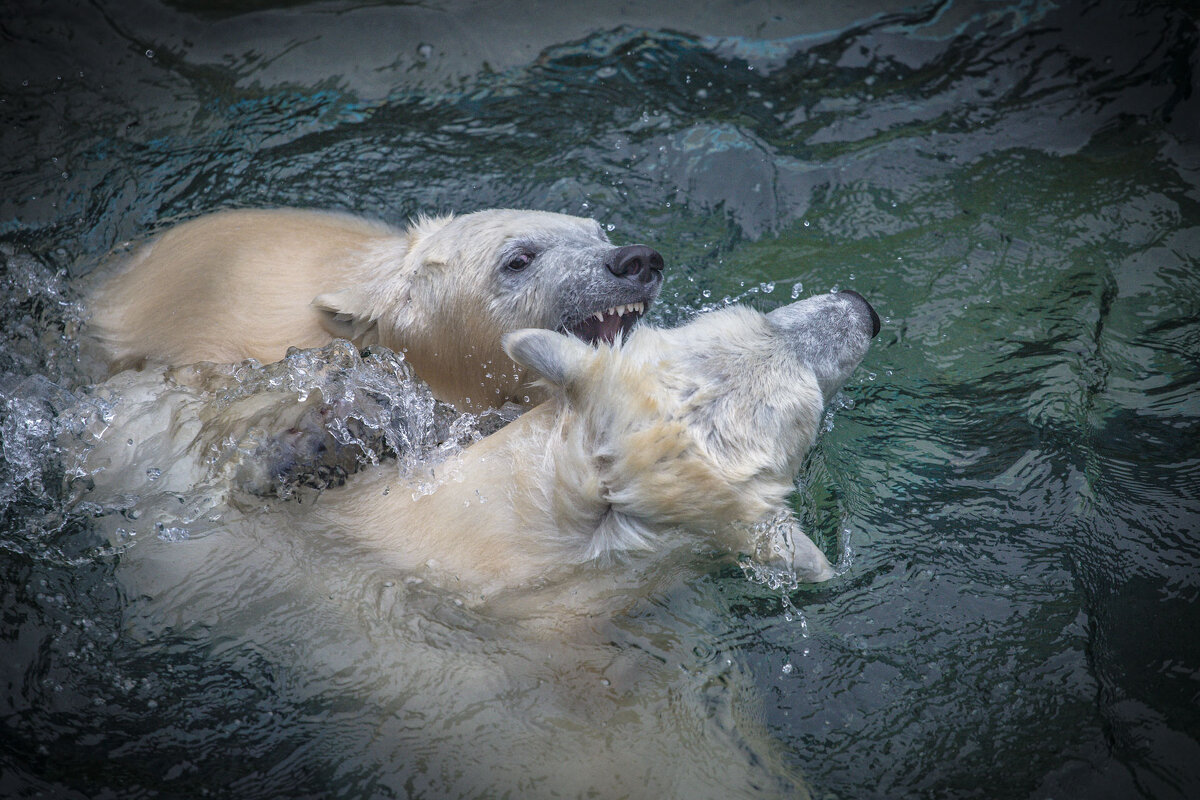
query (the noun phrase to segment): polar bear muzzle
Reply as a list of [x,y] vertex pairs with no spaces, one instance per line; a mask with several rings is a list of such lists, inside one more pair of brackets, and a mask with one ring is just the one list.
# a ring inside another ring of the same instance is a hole
[[612,344],[624,339],[647,311],[661,289],[664,265],[663,257],[655,250],[645,245],[635,244],[613,248],[603,259],[602,284],[593,288],[609,302],[614,299],[620,301],[607,306],[566,315],[559,329],[591,344],[607,343]]

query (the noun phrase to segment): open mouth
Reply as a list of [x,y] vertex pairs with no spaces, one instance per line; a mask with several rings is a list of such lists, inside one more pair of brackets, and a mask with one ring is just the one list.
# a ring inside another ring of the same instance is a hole
[[601,311],[594,312],[582,320],[567,327],[570,333],[591,344],[605,343],[612,344],[616,342],[619,334],[622,338],[629,333],[648,308],[650,303],[637,302],[628,304],[614,306]]

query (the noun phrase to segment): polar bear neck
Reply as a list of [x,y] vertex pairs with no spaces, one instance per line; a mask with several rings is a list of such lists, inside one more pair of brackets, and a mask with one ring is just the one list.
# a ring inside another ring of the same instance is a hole
[[401,477],[382,468],[357,477],[345,487],[324,492],[313,511],[334,524],[350,515],[356,519],[356,534],[379,549],[388,563],[405,570],[429,569],[449,585],[478,587],[483,593],[530,584],[560,568],[587,561],[590,536],[604,517],[608,506],[599,498],[594,468],[565,482],[558,478],[578,471],[579,465],[566,466],[576,455],[557,452],[551,440],[563,435],[565,410],[554,401],[538,406],[502,430],[478,442],[439,469],[437,489],[427,494],[414,493]]
[[352,514],[358,536],[380,549],[388,563],[405,570],[429,570],[450,586],[475,587],[483,594],[535,583],[561,570],[591,561],[606,563],[623,552],[656,549],[669,528],[649,525],[633,514],[615,508],[600,473],[586,423],[561,401],[550,399],[500,431],[476,443],[439,470],[437,489],[419,496],[396,474],[382,469],[355,478],[345,487],[324,492],[313,511],[333,523]]

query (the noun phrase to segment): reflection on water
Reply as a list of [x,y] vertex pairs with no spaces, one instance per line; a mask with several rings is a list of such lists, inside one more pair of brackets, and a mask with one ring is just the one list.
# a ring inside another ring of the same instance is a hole
[[[462,14],[386,4],[234,8],[194,17],[187,5],[143,2],[112,11],[34,8],[6,22],[0,85],[2,307],[6,339],[0,351],[4,723],[11,734],[0,747],[6,792],[193,795],[206,786],[245,795],[439,793],[435,735],[451,697],[404,684],[402,655],[383,657],[378,642],[422,642],[434,664],[456,651],[493,657],[519,675],[523,652],[489,653],[487,625],[408,588],[348,600],[360,617],[305,628],[286,582],[227,575],[228,611],[252,636],[229,636],[204,624],[144,625],[143,598],[125,596],[114,553],[55,494],[67,468],[51,447],[81,401],[76,284],[103,254],[172,221],[224,206],[300,205],[347,209],[397,222],[418,211],[530,206],[598,217],[620,241],[651,241],[670,265],[660,323],[735,299],[765,308],[836,286],[861,290],[886,318],[882,332],[804,472],[795,503],[806,527],[830,555],[851,553],[844,576],[782,597],[721,559],[612,622],[630,671],[686,693],[670,733],[706,743],[732,727],[726,717],[759,718],[817,795],[884,796],[1192,797],[1199,793],[1200,546],[1197,372],[1200,347],[1200,110],[1195,16],[1166,4],[931,3],[913,8],[861,3],[804,16],[766,1],[682,23],[665,11],[612,12],[602,21],[559,3],[534,34],[510,29],[519,13]],[[463,700],[455,724],[497,730],[494,706]],[[598,694],[582,716],[645,713]],[[530,704],[524,725],[554,702],[535,686],[509,699]],[[342,663],[347,672],[305,670],[314,663]]]

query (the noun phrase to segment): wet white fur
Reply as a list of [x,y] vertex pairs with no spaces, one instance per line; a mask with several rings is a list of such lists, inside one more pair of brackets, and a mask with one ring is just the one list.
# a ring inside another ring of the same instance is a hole
[[[376,552],[382,565],[429,574],[435,581],[476,596],[532,585],[588,562],[606,562],[630,552],[668,550],[666,540],[682,533],[723,549],[753,551],[764,524],[774,533],[773,550],[801,580],[820,581],[833,576],[829,561],[795,524],[786,503],[801,462],[816,435],[825,405],[864,356],[872,335],[867,304],[841,293],[812,297],[765,315],[740,306],[707,313],[676,329],[638,328],[623,347],[592,347],[572,337],[539,328],[506,335],[505,348],[514,360],[540,377],[551,399],[438,466],[437,489],[417,492],[383,463],[351,477],[345,486],[322,492],[314,503],[277,505],[256,523],[283,531],[311,525],[333,531]],[[111,380],[106,391],[117,400],[117,413],[88,460],[100,495],[136,491],[149,463],[162,469],[155,490],[170,497],[203,483],[208,491],[221,480],[220,466],[204,461],[214,438],[238,438],[247,410],[196,390],[206,382],[202,370],[169,370],[164,377],[129,371]],[[214,505],[227,501],[221,491],[206,493]]]
[[[540,399],[500,350],[502,334],[525,327],[557,327],[572,304],[600,308],[634,299],[610,294],[598,261],[612,246],[596,221],[540,211],[490,210],[455,217],[419,218],[407,231],[339,213],[282,209],[217,212],[176,226],[140,248],[91,294],[89,330],[111,372],[151,365],[183,365],[201,361],[233,363],[250,357],[266,364],[282,358],[289,347],[309,348],[326,344],[334,337],[347,338],[361,346],[377,343],[404,354],[438,397],[466,410]],[[507,249],[520,240],[561,251],[558,260],[520,285],[497,277]]]
[[[415,497],[383,469],[353,478],[347,486],[324,493],[311,513],[378,548],[382,558],[405,569],[430,567],[454,584],[491,592],[539,581],[563,568],[632,551],[656,549],[666,532],[683,530],[731,548],[750,548],[751,526],[788,515],[785,504],[803,456],[814,440],[827,398],[841,385],[868,349],[871,324],[865,304],[843,295],[822,295],[767,316],[738,306],[705,314],[679,329],[639,328],[623,348],[590,347],[575,339],[540,329],[508,334],[504,343],[512,358],[540,376],[555,396],[500,431],[470,447],[445,468],[446,479],[434,493]],[[792,542],[788,557],[800,580],[819,581],[833,576],[828,560],[793,523],[783,538]]]

